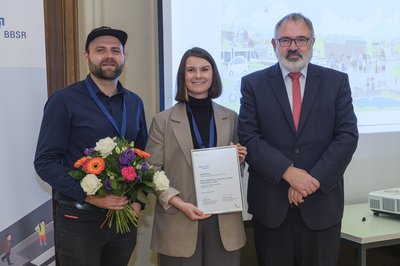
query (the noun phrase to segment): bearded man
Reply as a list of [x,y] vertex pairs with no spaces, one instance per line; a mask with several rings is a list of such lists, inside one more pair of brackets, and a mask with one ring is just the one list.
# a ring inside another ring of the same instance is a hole
[[276,24],[274,37],[271,42],[279,62],[271,67],[252,73],[242,78],[241,87],[242,94],[238,130],[240,143],[248,148],[246,160],[249,166],[248,200],[249,212],[253,217],[255,243],[259,266],[336,266],[339,250],[341,225],[344,203],[343,175],[356,149],[358,139],[357,120],[353,109],[350,86],[347,74],[319,66],[310,63],[315,37],[312,22],[300,13],[293,13],[284,17]]
[[111,228],[102,225],[107,216],[107,210],[122,210],[126,204],[131,204],[137,216],[143,206],[137,202],[128,203],[128,198],[111,195],[100,197],[85,194],[79,182],[68,173],[74,169],[74,162],[83,156],[83,152],[86,148],[93,147],[99,139],[116,136],[134,142],[137,148],[144,149],[147,139],[147,129],[142,99],[133,92],[125,89],[119,81],[119,77],[125,65],[125,46],[128,36],[124,31],[104,26],[92,30],[87,37],[85,46],[84,59],[88,65],[90,71],[85,80],[80,81],[54,93],[46,103],[37,146],[34,163],[37,174],[54,189],[56,204],[55,232],[56,250],[60,265],[89,266],[127,266],[136,243],[137,228],[133,226],[127,234],[116,234],[115,223]]

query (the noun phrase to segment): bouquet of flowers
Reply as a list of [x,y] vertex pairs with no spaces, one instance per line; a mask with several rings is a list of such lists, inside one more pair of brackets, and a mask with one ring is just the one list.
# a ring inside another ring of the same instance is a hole
[[[154,168],[144,160],[150,156],[150,154],[134,147],[134,143],[114,137],[114,138],[107,137],[98,141],[95,148],[89,148],[84,151],[85,156],[76,161],[74,165],[74,170],[70,171],[71,176],[80,181],[81,186],[87,195],[93,195],[101,197],[110,194],[120,196],[125,196],[132,202],[137,201],[146,204],[148,201],[147,194],[158,190],[168,189],[169,181],[163,171],[154,173]],[[138,222],[138,218],[135,214],[131,204],[126,204],[122,210],[108,210],[107,216],[102,226],[107,223],[110,228],[115,221],[117,233],[126,233],[130,231],[129,224],[130,223],[137,227]],[[155,175],[156,180],[152,180]]]

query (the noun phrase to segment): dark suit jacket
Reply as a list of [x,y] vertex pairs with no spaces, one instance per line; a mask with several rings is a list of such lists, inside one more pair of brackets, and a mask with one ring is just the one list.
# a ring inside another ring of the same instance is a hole
[[286,217],[289,205],[288,198],[288,183],[282,179],[283,174],[290,165],[303,169],[319,180],[321,188],[305,199],[300,208],[304,221],[309,228],[317,230],[329,227],[339,222],[342,218],[344,202],[343,181],[343,174],[352,157],[357,145],[358,138],[357,121],[353,108],[350,88],[347,74],[309,63],[299,123],[297,134],[295,129],[288,97],[279,64],[270,67],[248,75],[242,78],[241,91],[242,95],[239,119],[239,138],[242,145],[247,146],[248,152],[246,160],[249,165],[249,173],[248,196],[249,212],[260,222],[270,228],[278,228]]

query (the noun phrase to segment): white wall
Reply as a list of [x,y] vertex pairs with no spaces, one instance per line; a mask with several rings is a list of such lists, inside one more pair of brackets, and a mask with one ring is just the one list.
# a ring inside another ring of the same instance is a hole
[[358,147],[348,168],[345,174],[345,203],[347,204],[367,202],[368,198],[368,192],[388,188],[400,187],[400,173],[399,169],[400,161],[400,132],[390,132],[392,133],[366,134],[361,134],[359,140]]

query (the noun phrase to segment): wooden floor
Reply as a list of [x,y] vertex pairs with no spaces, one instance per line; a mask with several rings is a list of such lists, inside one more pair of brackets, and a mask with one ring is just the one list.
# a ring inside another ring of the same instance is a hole
[[[371,249],[367,251],[367,266],[400,266],[400,245],[395,246]],[[241,259],[241,266],[258,266],[257,263],[255,250],[254,243],[254,237],[253,230],[250,223],[246,223],[246,231],[247,241],[245,246],[242,250]],[[340,249],[340,253],[339,257],[338,266],[356,266],[357,260],[356,262],[357,257],[356,248],[348,245],[342,244]]]

